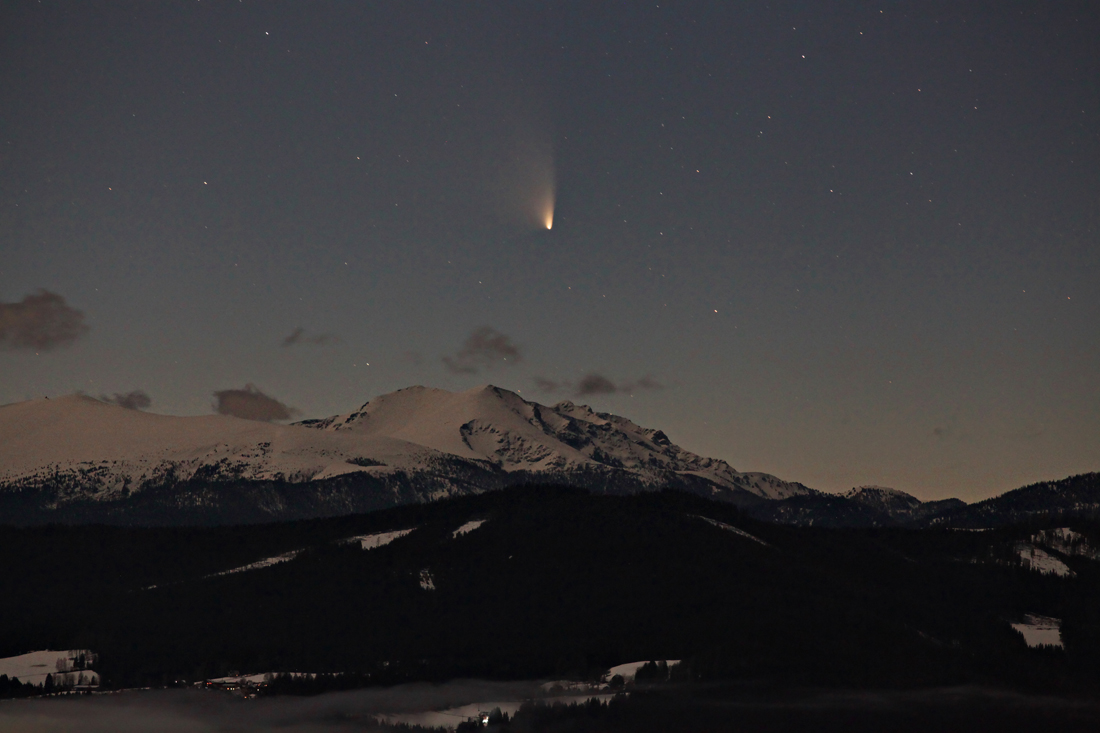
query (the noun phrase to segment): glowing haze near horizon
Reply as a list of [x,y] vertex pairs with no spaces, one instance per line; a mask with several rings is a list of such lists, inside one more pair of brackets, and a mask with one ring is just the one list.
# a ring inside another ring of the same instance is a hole
[[662,430],[686,449],[833,492],[866,483],[893,486],[923,498],[982,498],[1029,482],[1100,469],[1099,24],[1094,3],[893,2],[589,3],[5,3],[0,12],[0,403],[82,390],[158,413],[211,413],[215,394],[269,396],[309,417],[349,411],[374,396],[417,383],[457,390],[491,382],[546,404],[569,398]]

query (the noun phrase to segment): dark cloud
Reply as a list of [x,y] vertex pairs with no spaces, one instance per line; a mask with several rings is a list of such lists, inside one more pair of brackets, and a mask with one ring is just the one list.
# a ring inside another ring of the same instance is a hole
[[537,389],[544,392],[554,392],[568,385],[567,384],[539,376],[535,376],[534,381]]
[[0,302],[0,348],[47,351],[57,347],[68,346],[84,335],[89,330],[82,311],[70,307],[62,296],[41,288],[37,293],[25,296],[22,301],[11,303]]
[[508,336],[488,326],[484,326],[472,332],[467,338],[461,350],[452,356],[443,356],[442,360],[447,369],[456,374],[476,374],[483,368],[489,368],[501,362],[514,364],[522,360],[522,356],[518,348]]
[[104,402],[120,406],[128,409],[141,410],[149,407],[153,403],[148,394],[141,390],[134,390],[126,394],[117,393],[112,396],[101,395],[99,399]]
[[653,391],[665,388],[650,376],[646,376],[636,381],[616,384],[606,377],[597,373],[588,373],[577,385],[576,393],[578,397],[607,394],[622,393],[630,394],[641,391]]
[[248,384],[242,389],[231,389],[214,392],[217,402],[213,407],[218,413],[250,420],[267,421],[276,421],[289,419],[297,413],[296,409],[290,407],[276,399],[265,394],[254,385]]
[[649,375],[643,377],[635,383],[626,386],[621,389],[632,392],[637,391],[654,391],[664,389],[664,385],[658,382]]
[[332,344],[340,342],[340,338],[330,333],[312,334],[306,332],[304,328],[298,327],[282,340],[281,345],[285,347],[297,345],[313,345],[320,346]]
[[590,373],[581,379],[577,387],[577,396],[583,396],[605,394],[611,394],[619,391],[618,387],[608,379],[600,374]]
[[442,357],[442,361],[448,370],[455,374],[475,374],[479,371],[477,367],[459,362],[458,360],[448,356]]

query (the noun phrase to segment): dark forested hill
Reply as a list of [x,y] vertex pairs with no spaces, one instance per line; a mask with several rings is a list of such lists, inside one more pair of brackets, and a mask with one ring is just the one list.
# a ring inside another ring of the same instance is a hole
[[[357,672],[377,682],[474,676],[505,678],[581,675],[636,659],[685,659],[695,678],[870,686],[1003,681],[1052,686],[1092,684],[1100,657],[1100,563],[1081,555],[1062,557],[1074,576],[1044,575],[1022,567],[1013,547],[1035,528],[1010,527],[989,531],[805,528],[756,522],[731,505],[671,491],[625,496],[592,495],[577,489],[527,487],[332,519],[237,527],[149,529],[93,526],[0,527],[0,656],[53,647],[97,650],[105,682],[118,685],[209,678],[232,670]],[[1029,612],[1063,619],[1064,652],[1031,650],[1010,624]],[[280,555],[285,561],[229,574],[216,574]],[[1096,541],[1097,527],[1079,522],[1075,531]],[[413,530],[380,546],[379,533]]]
[[926,522],[932,525],[963,527],[987,527],[1021,523],[1037,518],[1060,516],[1100,517],[1100,473],[1093,472],[1071,476],[1060,480],[1041,482],[1022,487],[968,506],[956,507]]

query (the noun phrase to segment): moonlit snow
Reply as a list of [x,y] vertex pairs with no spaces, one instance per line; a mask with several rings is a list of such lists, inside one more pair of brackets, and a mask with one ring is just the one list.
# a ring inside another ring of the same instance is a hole
[[348,538],[343,542],[348,543],[360,542],[362,550],[366,550],[373,549],[384,546],[399,538],[407,535],[412,532],[415,528],[406,529],[387,532],[370,534]]
[[1016,550],[1024,566],[1034,571],[1046,574],[1052,574],[1064,577],[1073,577],[1075,573],[1062,560],[1030,543],[1021,542],[1016,544]]
[[[603,676],[603,681],[609,681],[616,676],[621,676],[625,682],[630,682],[634,680],[639,669],[649,661],[636,661],[615,666],[608,670]],[[663,660],[668,667],[679,664],[681,660]],[[653,660],[658,662],[661,660]]]
[[1100,562],[1100,550],[1091,545],[1085,536],[1067,527],[1061,527],[1042,531],[1035,534],[1030,538],[1032,542],[1046,547],[1066,555],[1074,555],[1083,557]]
[[288,425],[246,420],[226,415],[176,417],[131,410],[82,395],[22,402],[0,407],[0,487],[33,489],[63,480],[79,481],[84,499],[117,500],[158,482],[185,480],[201,471],[216,478],[305,482],[358,472],[381,476],[413,472],[457,458],[500,471],[552,475],[613,468],[657,487],[674,475],[700,477],[713,485],[716,492],[744,491],[766,498],[784,498],[811,490],[763,473],[740,473],[721,460],[702,457],[676,446],[659,430],[639,427],[628,419],[569,402],[547,406],[525,400],[513,392],[488,385],[456,393],[424,387],[412,387],[377,397],[351,413]]
[[267,558],[242,566],[228,570],[215,573],[207,577],[216,577],[270,567],[293,559],[303,551],[299,549],[281,554],[277,556]]
[[[357,536],[345,539],[341,543],[348,544],[359,542],[362,549],[367,550],[384,546],[395,540],[412,532],[414,528]],[[303,551],[298,549],[267,558],[242,566],[213,574],[206,577],[216,577],[270,567],[294,559]]]
[[766,542],[745,531],[728,524],[700,515],[691,515],[706,522],[714,526],[741,536],[754,541],[766,547],[770,545]]
[[452,538],[456,538],[471,532],[475,530],[485,523],[488,520],[473,520],[465,523],[457,529],[453,531]]
[[1026,614],[1024,622],[1011,624],[1011,626],[1022,634],[1029,647],[1048,645],[1059,647],[1063,647],[1060,630],[1061,619],[1031,614]]
[[82,654],[94,660],[94,655],[88,650],[78,650],[58,651],[42,650],[0,659],[0,674],[19,681],[39,685],[44,683],[47,675],[52,676],[54,684],[68,686],[80,684],[80,676],[84,677],[84,684],[99,685],[99,674],[90,669],[75,670],[73,662]]

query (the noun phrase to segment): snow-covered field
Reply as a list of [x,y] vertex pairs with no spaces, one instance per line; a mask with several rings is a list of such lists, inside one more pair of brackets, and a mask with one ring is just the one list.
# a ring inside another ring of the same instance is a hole
[[1045,530],[1037,533],[1030,538],[1032,542],[1067,555],[1076,555],[1100,562],[1100,550],[1090,544],[1085,536],[1067,527]]
[[[367,550],[383,546],[412,532],[415,528],[351,537],[341,541],[344,544],[360,543],[362,549]],[[292,560],[304,550],[298,549],[267,558],[239,567],[215,573],[206,577],[215,577],[269,567]]]
[[60,651],[42,650],[6,658],[0,658],[0,675],[7,675],[8,678],[39,685],[45,682],[47,675],[51,676],[54,684],[58,686],[99,685],[99,674],[90,669],[74,670],[74,662],[82,653],[88,662],[94,663],[95,655],[88,650],[74,650]]
[[452,532],[452,538],[455,538],[473,531],[477,529],[484,524],[488,520],[474,520],[465,523]]
[[281,554],[277,556],[267,558],[242,566],[213,574],[206,577],[216,577],[269,567],[292,560],[303,551],[299,549]]
[[1021,542],[1016,544],[1016,550],[1025,567],[1040,573],[1057,575],[1064,577],[1073,577],[1075,574],[1062,560],[1040,548],[1028,542]]
[[1029,647],[1035,647],[1043,645],[1050,645],[1058,647],[1063,647],[1060,630],[1061,620],[1056,618],[1027,614],[1023,623],[1012,623],[1011,626],[1022,634]]
[[[618,665],[608,670],[603,677],[604,681],[609,681],[616,676],[622,676],[625,682],[630,682],[634,680],[639,669],[649,661],[638,661]],[[669,668],[681,662],[681,660],[663,660]],[[659,663],[661,660],[653,660]]]
[[367,550],[384,546],[399,538],[407,535],[416,529],[414,528],[357,536],[346,539],[342,542],[350,544],[356,542],[360,542],[362,549]]

